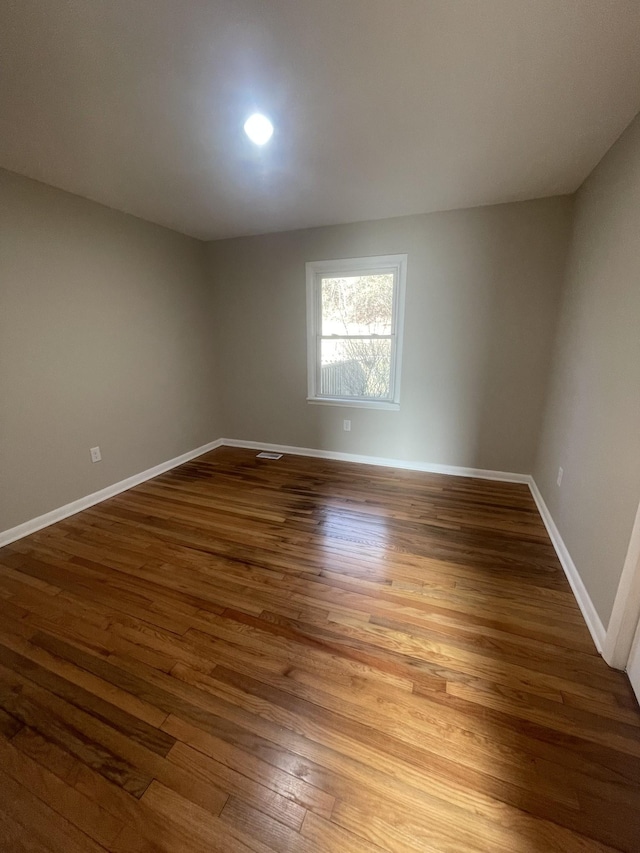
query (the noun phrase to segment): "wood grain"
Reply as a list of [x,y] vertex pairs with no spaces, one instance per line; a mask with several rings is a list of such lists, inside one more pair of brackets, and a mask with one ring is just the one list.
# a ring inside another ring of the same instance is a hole
[[608,668],[597,654],[526,486],[288,456],[277,461],[259,460],[252,451],[222,448],[0,550],[0,851],[128,852],[291,851],[327,853],[569,853],[640,852],[640,711],[625,676]]

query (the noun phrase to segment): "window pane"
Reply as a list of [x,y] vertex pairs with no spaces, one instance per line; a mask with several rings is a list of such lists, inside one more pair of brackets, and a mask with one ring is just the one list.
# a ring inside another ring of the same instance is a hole
[[326,396],[349,397],[362,397],[388,399],[391,395],[390,383],[391,367],[391,339],[370,339],[328,340],[324,339],[321,344],[320,395]]
[[391,335],[394,273],[384,273],[375,275],[347,277],[323,277],[321,283],[322,309],[322,335]]

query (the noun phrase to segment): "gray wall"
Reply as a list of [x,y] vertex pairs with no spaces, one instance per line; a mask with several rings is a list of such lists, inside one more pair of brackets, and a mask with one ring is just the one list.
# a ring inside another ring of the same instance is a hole
[[[205,244],[7,172],[0,172],[0,532],[208,442],[221,434],[214,377],[213,332],[206,310]],[[89,447],[101,446],[104,461],[91,464]]]
[[[638,116],[577,193],[573,235],[553,361],[553,369],[534,477],[605,627],[610,616],[640,496],[640,120]],[[565,470],[561,488],[555,484],[559,465]]]
[[[418,461],[528,473],[532,471],[566,252],[572,205],[568,197],[227,240],[208,244],[219,365],[225,437],[301,446]],[[400,412],[307,404],[305,261],[408,252],[408,273]],[[341,429],[344,417],[353,421],[350,434]]]

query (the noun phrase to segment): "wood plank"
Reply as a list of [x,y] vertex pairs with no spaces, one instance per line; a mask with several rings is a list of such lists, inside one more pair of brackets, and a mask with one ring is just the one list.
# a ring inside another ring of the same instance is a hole
[[[280,801],[276,814],[270,806],[266,813],[273,814],[279,821],[301,823],[304,817],[299,808],[292,810],[291,805],[299,804],[303,809],[308,809],[325,816],[330,816],[334,803],[333,798],[325,794],[315,786],[305,782],[299,775],[280,770],[275,766],[238,747],[235,743],[224,740],[209,731],[203,731],[196,726],[170,716],[165,724],[166,728],[182,741],[231,770],[241,768],[242,774],[246,779],[233,781],[238,790],[227,789],[246,798],[250,793],[263,799],[264,791],[256,793],[254,786],[247,786],[246,778],[267,789],[286,801],[287,806]],[[170,755],[171,760],[185,762],[185,752],[178,743]],[[256,804],[257,808],[262,808],[264,804]],[[217,772],[222,773],[222,769],[216,768]],[[191,750],[190,759],[194,758]]]
[[99,844],[108,847],[122,829],[123,824],[92,800],[69,785],[22,752],[12,744],[0,742],[0,765],[5,773],[24,786],[44,803]]
[[0,667],[0,706],[23,724],[33,729],[120,786],[137,796],[141,796],[150,782],[152,777],[138,771],[135,766],[110,748],[109,737],[105,737],[106,727],[66,703],[56,702],[54,697],[36,688],[32,689],[23,681],[8,674],[6,670]]
[[135,825],[126,826],[111,847],[112,853],[173,853],[246,853],[251,850],[257,853],[268,853],[269,848],[256,840],[255,844],[245,843],[243,831],[230,831],[226,824],[209,812],[165,787],[155,780],[143,798],[141,820]]
[[76,824],[67,819],[41,800],[25,786],[16,781],[0,766],[0,790],[2,794],[2,810],[24,829],[22,837],[33,835],[40,845],[53,853],[104,853],[105,847],[97,843],[79,829]]
[[10,669],[77,707],[89,713],[97,719],[108,724],[136,742],[161,755],[166,755],[175,742],[174,738],[123,710],[113,705],[80,686],[67,680],[33,660],[6,647],[0,643],[0,664]]

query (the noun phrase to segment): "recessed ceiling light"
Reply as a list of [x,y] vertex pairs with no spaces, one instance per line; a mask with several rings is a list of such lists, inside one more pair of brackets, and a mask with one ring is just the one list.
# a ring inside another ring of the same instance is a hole
[[259,113],[255,113],[248,118],[244,125],[244,129],[248,137],[257,145],[264,145],[271,138],[274,129],[270,120],[265,116]]

